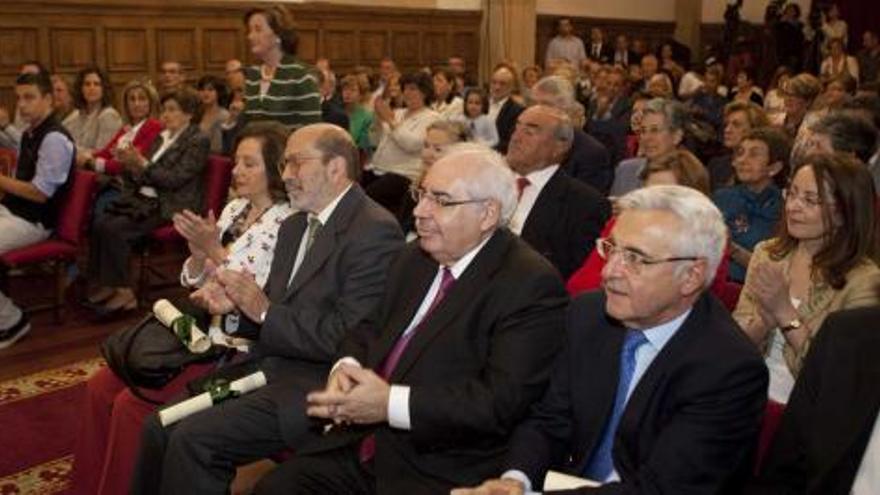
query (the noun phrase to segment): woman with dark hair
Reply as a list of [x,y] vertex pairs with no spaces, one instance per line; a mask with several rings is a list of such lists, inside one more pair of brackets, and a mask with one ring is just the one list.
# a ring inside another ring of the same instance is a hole
[[228,88],[224,80],[212,75],[205,75],[197,83],[197,88],[201,102],[201,116],[199,124],[201,130],[211,141],[211,153],[222,153],[223,147],[222,125],[229,119],[229,112],[226,108],[229,102],[229,95]]
[[497,128],[493,120],[489,118],[488,114],[489,104],[489,98],[487,93],[479,87],[470,87],[465,89],[463,103],[463,112],[456,120],[460,121],[469,129],[474,141],[485,145],[491,148],[495,146],[499,140]]
[[106,73],[96,66],[90,66],[79,71],[74,84],[73,98],[76,109],[64,122],[77,147],[76,163],[82,165],[93,158],[94,152],[105,147],[116,134],[123,125],[120,115],[112,106],[112,87]]
[[719,189],[713,196],[713,200],[723,215],[729,230],[732,262],[730,266],[729,278],[738,283],[743,283],[752,252],[757,243],[773,236],[782,211],[782,191],[788,176],[788,163],[791,150],[791,138],[781,129],[769,127],[759,127],[746,132],[737,145],[732,162],[737,184]]
[[253,55],[260,61],[260,65],[249,67],[245,70],[245,106],[243,114],[246,121],[261,120],[276,120],[294,130],[302,126],[321,121],[321,97],[311,68],[297,59],[297,39],[289,11],[281,6],[251,8],[243,17],[247,30],[247,39]]
[[[252,273],[258,284],[264,285],[268,277],[280,225],[292,213],[278,167],[282,160],[287,134],[283,125],[272,122],[258,122],[247,126],[238,134],[232,183],[237,196],[227,204],[216,223],[211,212],[205,219],[187,209],[174,216],[175,227],[188,241],[191,254],[181,269],[181,283],[186,287],[204,290],[211,282],[211,274],[216,267]],[[145,417],[153,412],[156,406],[134,396],[110,368],[103,368],[88,381],[79,430],[75,446],[73,485],[74,493],[103,495],[127,493],[139,446],[141,425]],[[157,402],[164,402],[181,393],[187,382],[207,373],[214,367],[210,364],[197,364],[190,366],[160,390],[141,390],[147,397]],[[212,332],[225,332],[219,325],[212,324]]]
[[755,74],[754,69],[750,67],[740,69],[736,75],[736,85],[732,90],[731,101],[751,102],[763,108],[764,101],[761,89],[754,84],[754,78]]
[[204,185],[202,174],[209,152],[209,141],[200,131],[196,122],[200,104],[198,95],[189,88],[162,96],[161,120],[165,128],[145,155],[133,147],[118,150],[117,157],[124,165],[122,193],[106,206],[103,214],[95,220],[90,240],[89,261],[89,280],[96,284],[96,289],[87,297],[90,304],[97,305],[98,313],[107,314],[123,310],[134,310],[137,306],[137,298],[129,283],[128,265],[130,252],[134,244],[141,241],[155,228],[170,221],[173,215],[184,210],[201,211]]
[[451,120],[462,114],[463,110],[462,105],[462,98],[456,95],[454,90],[455,78],[451,70],[447,67],[433,69],[432,77],[434,94],[434,101],[430,106],[443,120]]
[[748,336],[763,349],[770,374],[769,399],[779,403],[786,403],[813,338],[827,315],[833,311],[880,304],[880,271],[874,261],[877,253],[876,231],[873,182],[865,166],[852,156],[836,153],[809,156],[795,173],[784,196],[785,200],[778,236],[757,244],[751,257],[742,293],[733,316]]
[[840,75],[847,74],[858,82],[859,78],[859,67],[857,58],[847,54],[845,48],[843,40],[836,38],[828,41],[829,52],[827,57],[822,61],[820,69],[820,74],[823,79],[829,79]]
[[404,75],[400,80],[405,108],[393,110],[385,99],[376,99],[373,126],[371,130],[373,142],[378,144],[376,150],[362,180],[366,191],[372,198],[392,212],[399,212],[401,201],[408,190],[410,183],[420,177],[423,167],[421,157],[421,152],[428,126],[439,118],[438,114],[429,108],[434,94],[431,76],[421,72]]
[[783,88],[785,84],[792,76],[791,70],[786,66],[780,66],[775,71],[767,87],[767,91],[764,98],[764,109],[771,125],[778,126],[782,126],[785,115],[785,104]]
[[157,118],[159,111],[159,98],[155,89],[149,81],[143,80],[133,80],[128,83],[123,90],[124,115],[125,123],[104,148],[97,151],[85,160],[85,166],[98,172],[110,175],[119,175],[125,166],[116,158],[117,151],[132,147],[138,149],[142,154],[147,153],[153,142],[162,130],[162,125]]

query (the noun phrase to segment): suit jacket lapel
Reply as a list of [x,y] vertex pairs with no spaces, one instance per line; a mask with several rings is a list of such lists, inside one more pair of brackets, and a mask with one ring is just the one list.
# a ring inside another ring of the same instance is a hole
[[318,233],[313,244],[303,260],[287,292],[287,297],[291,296],[318,272],[335,249],[338,242],[339,234],[346,229],[352,217],[364,199],[364,192],[354,183],[350,189],[339,202],[327,222]]
[[[302,211],[291,216],[289,230],[291,235],[285,235],[284,240],[288,245],[277,244],[270,274],[268,295],[272,301],[281,301],[287,292],[291,274],[299,248],[300,243],[307,226],[307,214]],[[281,229],[285,229],[284,224]]]
[[521,236],[533,243],[539,239],[546,226],[552,225],[555,220],[558,220],[558,215],[560,210],[559,205],[564,200],[565,190],[563,186],[562,179],[558,176],[562,173],[561,166],[551,177],[542,189],[537,198],[523,226]]
[[404,283],[405,287],[395,302],[396,309],[390,313],[386,326],[383,330],[378,343],[374,351],[368,354],[368,364],[371,369],[378,370],[381,363],[390,352],[394,345],[408,326],[425,297],[437,273],[438,264],[425,253],[420,251],[421,255],[416,263],[408,271],[410,275],[408,281]]
[[477,255],[455,283],[446,297],[422,323],[418,333],[414,335],[404,351],[390,378],[393,381],[405,375],[434,338],[447,327],[450,322],[459,312],[459,308],[465,307],[470,304],[487,285],[489,277],[497,270],[510,244],[514,239],[512,234],[506,230],[498,230]]

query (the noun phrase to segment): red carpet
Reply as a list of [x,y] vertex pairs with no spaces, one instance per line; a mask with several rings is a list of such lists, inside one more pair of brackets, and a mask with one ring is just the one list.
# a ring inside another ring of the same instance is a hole
[[3,428],[2,443],[0,450],[0,495],[23,494],[52,494],[61,492],[67,487],[72,461],[71,453],[78,422],[77,412],[85,380],[104,364],[101,359],[94,359],[0,383],[0,424]]

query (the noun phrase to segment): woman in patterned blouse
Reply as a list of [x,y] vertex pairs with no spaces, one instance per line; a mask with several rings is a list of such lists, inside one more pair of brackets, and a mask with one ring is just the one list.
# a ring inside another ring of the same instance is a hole
[[[259,284],[265,284],[272,261],[279,226],[292,212],[287,200],[278,165],[283,155],[287,133],[283,125],[273,122],[260,122],[247,125],[237,137],[233,183],[237,198],[229,201],[215,225],[213,211],[204,219],[187,210],[174,216],[175,226],[188,241],[191,254],[184,265],[180,278],[184,286],[205,288],[211,284],[211,275],[218,267],[251,272]],[[75,450],[73,492],[95,494],[127,493],[130,478],[136,461],[143,419],[153,412],[157,406],[135,396],[109,368],[105,366],[88,381]],[[161,389],[140,391],[159,404],[181,393],[188,382],[213,370],[213,363],[202,363],[189,366]],[[181,301],[176,304],[188,313],[192,311]],[[212,334],[221,330],[212,328]]]

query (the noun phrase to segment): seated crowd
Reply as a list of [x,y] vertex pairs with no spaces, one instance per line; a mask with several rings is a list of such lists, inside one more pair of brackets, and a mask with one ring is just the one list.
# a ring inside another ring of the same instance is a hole
[[[129,379],[105,367],[88,381],[77,431],[72,490],[80,494],[229,493],[238,468],[268,458],[280,463],[251,487],[255,493],[392,493],[519,494],[541,492],[549,470],[593,481],[568,493],[761,493],[880,494],[880,405],[878,337],[867,328],[880,316],[877,192],[880,185],[878,39],[869,30],[859,56],[847,55],[846,27],[834,6],[822,18],[827,39],[819,72],[812,75],[786,42],[776,47],[780,68],[770,75],[740,43],[725,61],[712,54],[697,68],[686,48],[669,40],[650,52],[645,42],[619,34],[611,45],[597,26],[581,41],[568,18],[560,20],[541,67],[499,63],[483,82],[475,81],[460,56],[449,57],[448,65],[400,73],[392,58],[339,75],[325,58],[310,66],[297,57],[297,38],[286,8],[265,6],[248,11],[244,18],[253,66],[230,59],[224,78],[206,74],[190,87],[180,62],[163,62],[157,88],[140,78],[126,84],[117,111],[107,74],[98,66],[82,68],[73,84],[35,61],[23,64],[15,85],[16,111],[0,110],[0,145],[17,151],[15,176],[0,176],[0,254],[51,237],[60,204],[77,170],[94,171],[100,183],[90,223],[84,304],[103,317],[138,310],[139,298],[129,272],[130,257],[157,227],[173,226],[187,246],[179,281],[192,292],[174,303],[219,341],[237,343],[231,349],[185,367],[160,387],[130,388]],[[243,364],[263,370],[267,385],[165,426],[155,412],[186,397],[193,382],[208,382]],[[230,198],[222,211],[205,211],[205,175],[211,154],[232,158]],[[28,316],[0,292],[0,350],[13,344],[30,330]],[[791,35],[800,10],[787,6],[769,21],[774,33]],[[778,434],[765,443],[765,413],[785,407]]]

